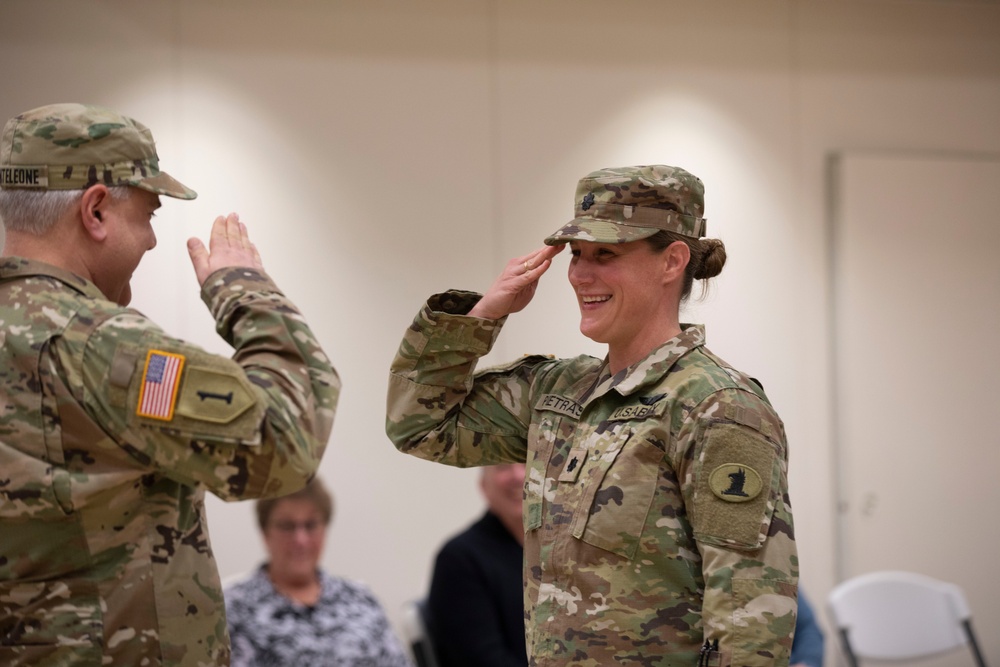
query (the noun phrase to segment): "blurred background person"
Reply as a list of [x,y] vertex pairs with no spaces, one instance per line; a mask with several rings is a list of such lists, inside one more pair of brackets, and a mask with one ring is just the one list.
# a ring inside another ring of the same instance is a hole
[[411,662],[394,633],[379,602],[365,585],[329,575],[318,568],[333,513],[333,499],[319,479],[315,477],[303,490],[281,498],[264,500],[256,504],[257,519],[269,559],[248,578],[225,589],[225,599],[232,646],[232,667],[270,667],[300,665],[350,667],[411,667]]
[[430,632],[440,667],[524,667],[528,664],[525,644],[522,581],[523,543],[522,502],[525,474],[524,463],[511,463],[483,467],[480,478],[480,486],[487,505],[486,513],[466,530],[450,539],[442,548],[436,558],[427,605],[430,621]]
[[798,595],[798,612],[790,660],[791,667],[823,667],[824,645],[824,636],[817,622],[814,611],[800,587]]

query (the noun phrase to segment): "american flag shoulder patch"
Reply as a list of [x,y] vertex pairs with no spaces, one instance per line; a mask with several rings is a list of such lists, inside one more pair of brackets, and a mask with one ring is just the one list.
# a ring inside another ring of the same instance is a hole
[[172,420],[180,383],[181,373],[185,360],[183,355],[152,349],[147,354],[136,415],[144,417],[168,421]]

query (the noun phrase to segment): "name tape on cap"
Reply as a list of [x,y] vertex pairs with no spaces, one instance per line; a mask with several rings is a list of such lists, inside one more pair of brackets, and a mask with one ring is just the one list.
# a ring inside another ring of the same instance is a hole
[[48,179],[47,166],[5,166],[0,168],[0,187],[15,188],[46,188],[48,185]]

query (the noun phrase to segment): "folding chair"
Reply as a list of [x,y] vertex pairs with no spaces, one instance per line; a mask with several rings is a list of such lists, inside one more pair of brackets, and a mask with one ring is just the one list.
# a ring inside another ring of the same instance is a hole
[[438,662],[429,629],[430,625],[429,614],[425,598],[406,602],[403,609],[403,628],[417,667],[438,667]]
[[930,656],[968,646],[978,667],[987,667],[972,628],[970,611],[962,590],[956,585],[911,572],[895,571],[881,571],[858,576],[840,584],[829,594],[828,603],[850,667],[857,667],[859,657],[874,660],[899,661]]

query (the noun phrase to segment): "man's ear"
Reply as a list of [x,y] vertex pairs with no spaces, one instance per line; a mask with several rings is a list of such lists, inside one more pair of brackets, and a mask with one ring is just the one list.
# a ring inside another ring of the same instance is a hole
[[690,249],[688,245],[682,241],[673,241],[664,251],[664,279],[665,283],[669,283],[677,281],[683,281],[685,271],[687,266],[690,261]]
[[87,234],[94,240],[102,243],[108,235],[108,227],[106,223],[112,199],[111,195],[106,186],[102,184],[97,184],[85,189],[79,205],[81,223]]

